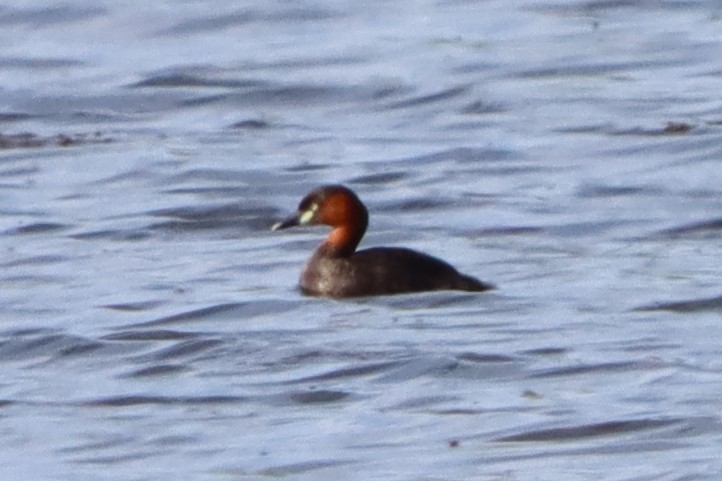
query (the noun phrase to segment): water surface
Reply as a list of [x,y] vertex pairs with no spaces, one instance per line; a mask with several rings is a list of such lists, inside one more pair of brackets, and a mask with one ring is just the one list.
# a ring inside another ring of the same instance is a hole
[[[335,2],[122,2],[17,3],[0,9],[0,252],[0,471],[5,479],[99,480],[254,479],[396,479],[717,480],[721,471],[721,316],[722,201],[721,6],[715,1],[679,2],[370,2],[342,4]],[[338,301],[301,297],[295,285],[302,264],[326,231],[322,228],[271,233],[269,225],[291,212],[308,189],[333,181],[354,187],[371,211],[371,227],[362,245],[402,245],[429,252],[500,287],[490,294],[444,292]]]

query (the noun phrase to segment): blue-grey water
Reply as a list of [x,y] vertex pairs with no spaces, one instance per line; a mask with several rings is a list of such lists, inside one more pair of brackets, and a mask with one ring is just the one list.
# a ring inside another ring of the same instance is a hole
[[[0,8],[0,472],[2,480],[488,480],[717,481],[722,472],[722,3],[717,0],[660,1],[250,1],[121,1],[8,2]],[[269,232],[273,222],[292,212],[307,190],[330,181],[344,183],[355,189],[371,210],[371,226],[362,246],[401,245],[432,253],[500,288],[490,294],[443,292],[339,301],[302,297],[295,286],[301,266],[327,229]]]

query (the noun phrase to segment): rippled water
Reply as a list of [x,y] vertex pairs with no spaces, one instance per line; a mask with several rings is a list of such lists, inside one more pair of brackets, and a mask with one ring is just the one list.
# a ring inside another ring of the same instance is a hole
[[[3,479],[103,480],[251,479],[516,480],[717,480],[722,470],[722,342],[722,100],[722,5],[717,1],[501,2],[424,2],[21,2],[0,8],[0,322],[0,471]],[[270,224],[293,210],[305,191],[328,181],[351,185],[371,209],[371,227],[363,245],[403,245],[426,251],[500,287],[490,295],[444,292],[340,301],[301,297],[295,286],[301,265],[324,234],[324,228],[271,233]]]

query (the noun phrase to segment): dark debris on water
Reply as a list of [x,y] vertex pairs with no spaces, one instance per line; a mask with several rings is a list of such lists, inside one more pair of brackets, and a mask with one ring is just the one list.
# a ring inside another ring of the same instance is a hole
[[59,134],[52,136],[43,136],[33,133],[6,134],[0,133],[0,149],[23,149],[49,147],[68,147],[91,144],[111,143],[112,139],[101,132],[97,131],[89,134]]

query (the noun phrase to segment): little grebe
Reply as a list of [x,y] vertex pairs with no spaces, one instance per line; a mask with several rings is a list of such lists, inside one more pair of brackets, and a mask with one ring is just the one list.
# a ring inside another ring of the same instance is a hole
[[356,251],[368,225],[368,211],[353,191],[341,185],[328,185],[313,190],[300,202],[297,214],[272,226],[273,231],[299,225],[328,225],[333,228],[326,240],[318,247],[306,265],[300,277],[300,287],[303,294],[336,297],[349,297],[394,294],[438,290],[484,291],[494,287],[472,277],[461,274],[454,267],[439,259],[407,248],[389,248],[379,247]]

